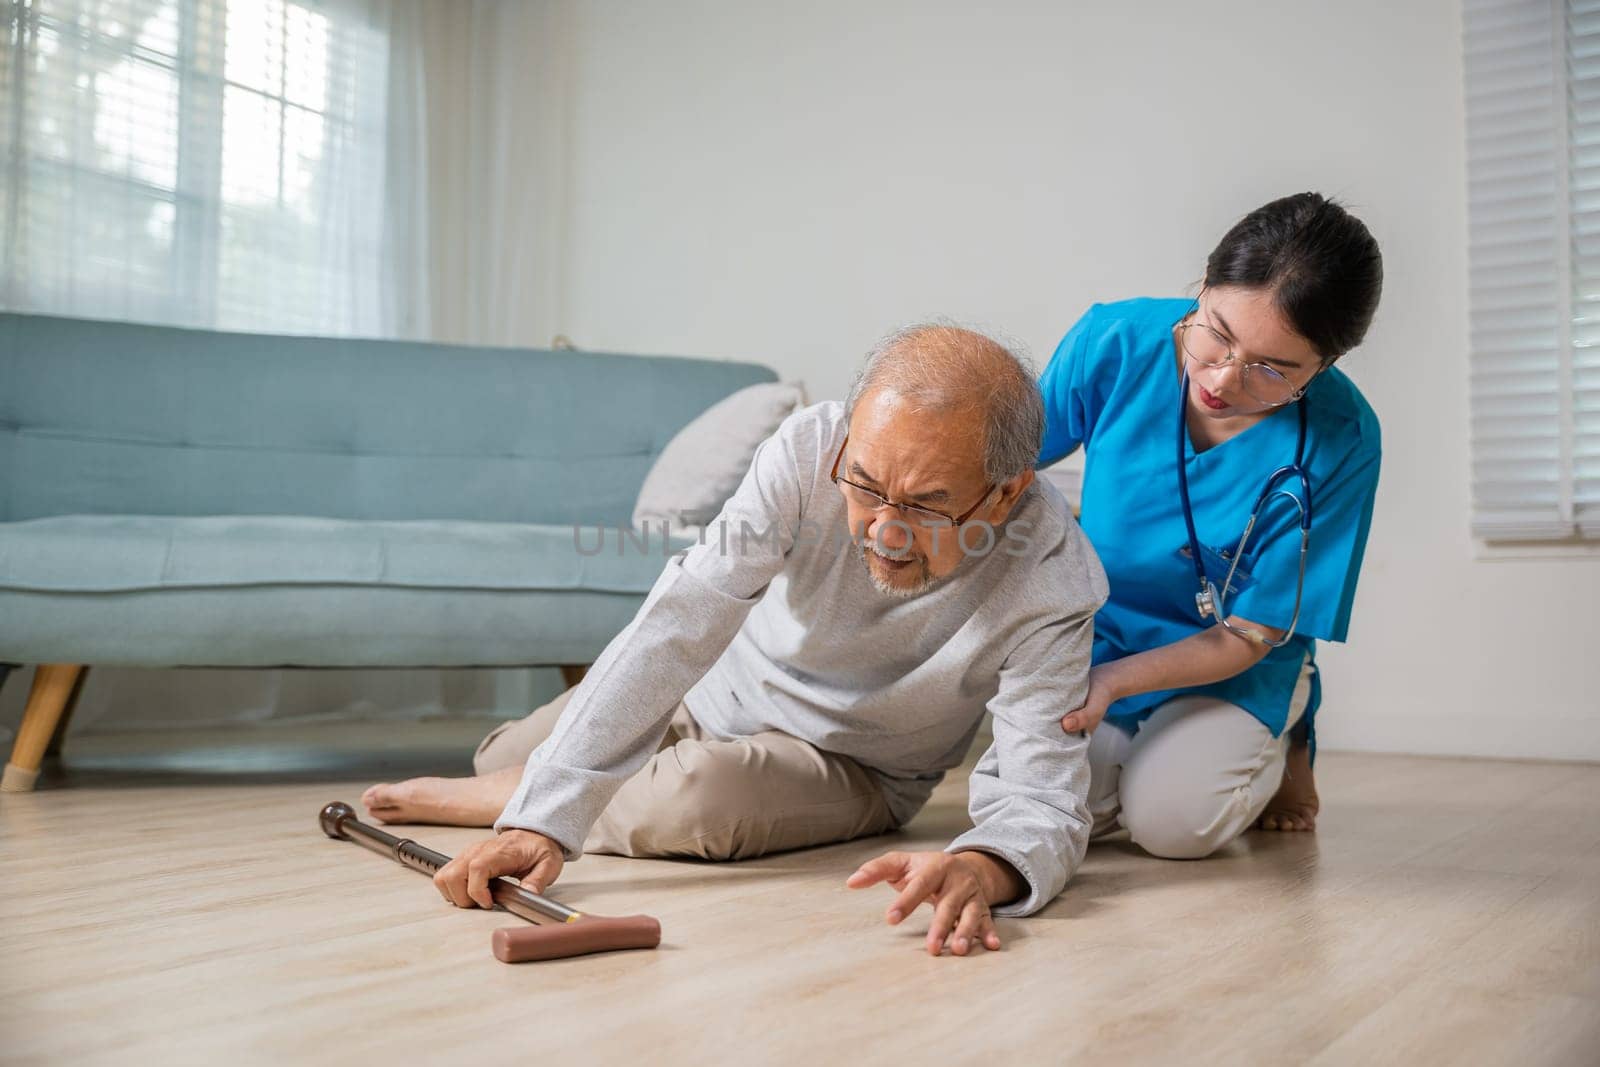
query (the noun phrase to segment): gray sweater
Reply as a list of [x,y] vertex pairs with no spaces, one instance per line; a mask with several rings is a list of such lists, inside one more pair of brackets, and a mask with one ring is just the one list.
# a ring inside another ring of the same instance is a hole
[[[1058,720],[1086,697],[1095,612],[1108,595],[1099,561],[1057,490],[1039,480],[1024,494],[987,553],[965,556],[952,574],[913,597],[891,597],[876,589],[849,538],[844,500],[827,475],[846,431],[843,405],[828,401],[793,414],[757,451],[748,474],[702,542],[670,561],[631,624],[610,643],[573,694],[554,732],[529,758],[522,779],[494,828],[526,828],[553,838],[572,861],[613,793],[653,755],[680,700],[711,736],[728,739],[776,729],[857,761],[877,777],[898,823],[917,813],[945,772],[961,763],[987,710],[992,713],[994,740],[970,776],[970,812],[975,826],[948,845],[950,851],[981,849],[1008,860],[1028,882],[1029,893],[994,913],[1025,916],[1058,895],[1084,854],[1089,832],[1087,739],[1063,733]],[[987,540],[978,531],[965,542],[975,551]]]

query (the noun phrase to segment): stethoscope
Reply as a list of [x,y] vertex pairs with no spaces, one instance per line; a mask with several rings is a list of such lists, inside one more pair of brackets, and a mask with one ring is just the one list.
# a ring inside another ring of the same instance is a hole
[[[1207,576],[1200,544],[1196,532],[1188,490],[1186,467],[1186,447],[1188,440],[1187,415],[1190,376],[1184,367],[1177,424],[1177,465],[1180,496],[1191,555],[1199,586],[1195,601],[1201,619],[1212,617],[1232,633],[1272,648],[1284,647],[1292,639],[1300,614],[1312,513],[1310,482],[1303,464],[1307,427],[1306,401],[1303,397],[1298,400],[1298,437],[1294,462],[1272,472],[1256,500],[1238,543],[1231,556],[1228,572],[1220,590]],[[1297,585],[1293,616],[1282,639],[1272,641],[1256,631],[1243,629],[1228,623],[1223,598],[1230,588],[1260,511],[1270,497],[1285,496],[1299,508],[1301,536]],[[1295,478],[1299,480],[1302,496],[1280,487],[1280,483]],[[1225,551],[1221,554],[1228,560],[1229,554]]]

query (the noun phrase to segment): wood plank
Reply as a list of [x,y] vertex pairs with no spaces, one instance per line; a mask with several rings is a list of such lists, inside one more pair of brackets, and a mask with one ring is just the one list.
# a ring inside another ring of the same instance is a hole
[[[920,950],[926,912],[898,930],[882,925],[887,891],[849,892],[841,883],[859,862],[888,848],[938,848],[966,824],[964,773],[954,774],[905,833],[732,865],[588,857],[568,867],[554,895],[600,913],[652,912],[664,923],[661,950],[509,967],[489,956],[489,933],[511,917],[449,908],[423,877],[317,831],[315,813],[330,799],[355,801],[365,781],[134,775],[73,772],[71,787],[0,797],[0,860],[9,881],[0,905],[0,1026],[7,1062],[117,1063],[230,1057],[247,1062],[413,1057],[424,1040],[462,1060],[504,1058],[511,1047],[563,1062],[878,1062],[1057,1062],[1094,1055],[1115,1062],[1488,1062],[1575,1063],[1595,1047],[1600,1007],[1600,767],[1327,754],[1318,765],[1327,810],[1317,835],[1252,834],[1205,862],[1160,862],[1125,844],[1097,845],[1067,893],[1037,918],[1002,922],[1003,952],[933,960]],[[482,831],[418,826],[404,832],[447,853],[481,837]]]

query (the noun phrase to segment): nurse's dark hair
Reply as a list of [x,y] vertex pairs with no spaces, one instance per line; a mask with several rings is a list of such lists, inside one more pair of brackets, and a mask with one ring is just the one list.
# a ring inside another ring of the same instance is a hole
[[1331,362],[1361,343],[1378,307],[1383,281],[1382,257],[1377,243],[1364,224],[1336,202],[1312,191],[1277,199],[1249,213],[1229,230],[1207,259],[1204,285],[1268,289],[1287,322],[1316,349],[1325,362]]

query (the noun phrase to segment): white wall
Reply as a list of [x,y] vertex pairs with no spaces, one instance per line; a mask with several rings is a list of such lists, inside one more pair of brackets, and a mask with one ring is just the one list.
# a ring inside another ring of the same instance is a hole
[[1023,341],[1041,361],[1089,301],[1179,292],[1200,275],[1207,250],[1237,216],[1267,199],[1308,188],[1341,196],[1379,235],[1388,268],[1384,304],[1368,343],[1345,364],[1382,416],[1387,446],[1377,514],[1349,646],[1326,649],[1325,746],[1390,751],[1600,759],[1600,651],[1595,644],[1600,561],[1480,562],[1469,537],[1463,135],[1459,15],[1454,1],[1312,3],[745,3],[676,1],[664,4],[574,2],[559,7],[566,65],[566,205],[557,259],[564,267],[552,322],[584,347],[758,359],[808,383],[817,398],[842,395],[859,353],[891,326],[936,313],[974,322]]

